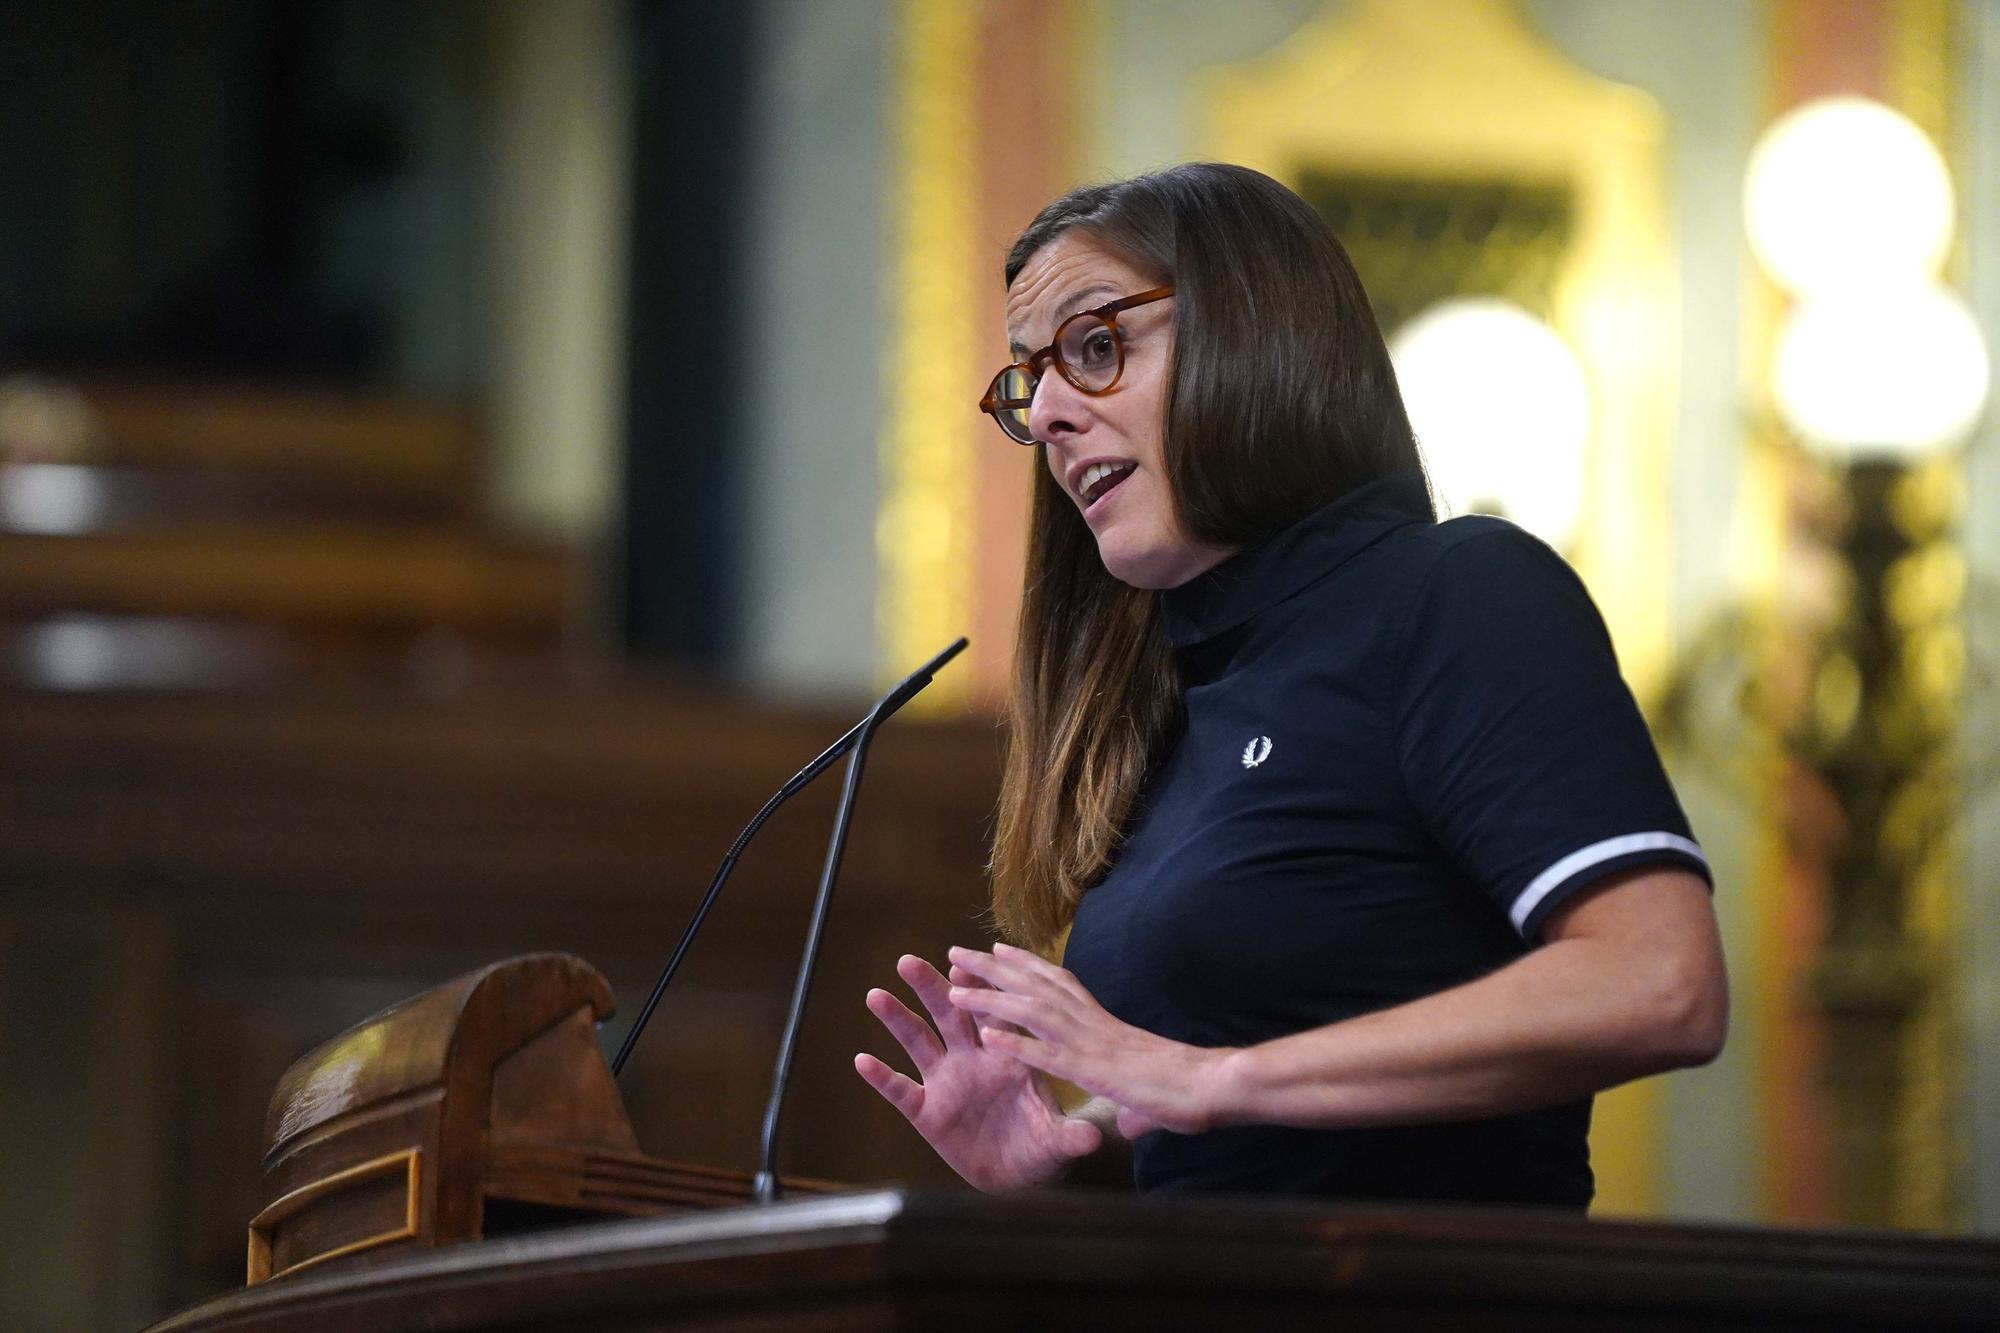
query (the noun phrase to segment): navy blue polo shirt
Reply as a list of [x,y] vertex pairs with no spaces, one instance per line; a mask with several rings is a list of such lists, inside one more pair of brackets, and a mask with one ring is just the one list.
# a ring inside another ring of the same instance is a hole
[[[1201,1046],[1254,1044],[1430,995],[1496,970],[1533,948],[1550,913],[1573,894],[1612,873],[1655,863],[1709,875],[1587,590],[1557,553],[1507,521],[1476,516],[1435,523],[1422,477],[1413,473],[1372,482],[1161,598],[1164,624],[1183,677],[1186,725],[1143,789],[1112,870],[1081,898],[1064,961],[1110,1013],[1147,1031]],[[1333,1131],[1250,1125],[1190,1136],[1154,1131],[1133,1145],[1140,1188],[1585,1206],[1594,1192],[1586,1145],[1587,1100],[1474,1122]]]

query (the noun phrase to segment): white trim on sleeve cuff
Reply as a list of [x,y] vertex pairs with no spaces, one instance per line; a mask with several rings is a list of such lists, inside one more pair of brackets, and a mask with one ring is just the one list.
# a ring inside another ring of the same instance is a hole
[[1705,868],[1708,864],[1698,844],[1689,838],[1666,832],[1644,832],[1607,838],[1566,855],[1539,874],[1515,900],[1510,915],[1516,930],[1524,935],[1526,923],[1535,910],[1552,891],[1594,865],[1635,852],[1668,849],[1684,853],[1699,861]]

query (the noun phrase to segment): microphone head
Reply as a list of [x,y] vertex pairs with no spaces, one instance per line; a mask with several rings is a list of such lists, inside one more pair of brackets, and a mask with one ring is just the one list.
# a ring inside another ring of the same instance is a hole
[[969,646],[969,638],[961,635],[920,669],[918,674],[930,674],[934,673],[957,656]]
[[878,717],[887,718],[930,684],[935,673],[969,646],[969,638],[961,636],[932,659],[907,677],[889,692],[878,707]]

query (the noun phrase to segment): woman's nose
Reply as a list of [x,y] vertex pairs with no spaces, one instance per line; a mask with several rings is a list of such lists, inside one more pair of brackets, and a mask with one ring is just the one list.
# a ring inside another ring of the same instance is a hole
[[1031,401],[1028,423],[1034,439],[1052,443],[1058,434],[1075,434],[1086,428],[1091,418],[1088,397],[1076,389],[1052,366],[1039,380]]

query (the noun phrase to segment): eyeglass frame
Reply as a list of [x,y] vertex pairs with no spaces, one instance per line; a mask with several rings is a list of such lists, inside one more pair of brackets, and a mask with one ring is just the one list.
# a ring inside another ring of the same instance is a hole
[[[1053,362],[1062,378],[1080,393],[1095,397],[1110,393],[1122,379],[1125,362],[1125,347],[1115,317],[1129,310],[1174,296],[1174,286],[1167,285],[1120,298],[1096,307],[1074,313],[1058,324],[1049,344],[1020,361],[1008,364],[994,376],[979,404],[980,411],[991,416],[1010,441],[1026,447],[1039,442],[1033,439],[1019,440],[1001,421],[1000,412],[1030,409],[1047,364]],[[1067,363],[1057,352],[1065,330],[1077,320],[1095,319],[1103,323],[1112,335],[1117,353],[1118,367],[1111,380],[1101,388],[1092,389],[1080,384]],[[1026,398],[1004,399],[997,396],[1001,379],[1014,370],[1024,370],[1033,380]]]

